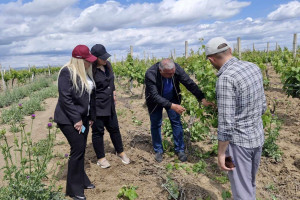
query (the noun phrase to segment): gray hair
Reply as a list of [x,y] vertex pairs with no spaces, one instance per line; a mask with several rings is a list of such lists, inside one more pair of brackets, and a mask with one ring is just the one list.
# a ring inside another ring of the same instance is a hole
[[159,63],[159,69],[163,71],[165,69],[173,69],[175,66],[175,64],[173,60],[168,58],[164,59]]

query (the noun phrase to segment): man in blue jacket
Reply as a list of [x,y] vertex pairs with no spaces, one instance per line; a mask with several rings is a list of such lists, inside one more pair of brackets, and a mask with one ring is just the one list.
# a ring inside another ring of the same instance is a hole
[[145,92],[146,102],[150,116],[152,141],[155,154],[155,160],[160,163],[163,159],[163,150],[161,133],[162,113],[164,107],[166,110],[172,126],[175,149],[175,151],[180,161],[184,162],[188,159],[184,152],[185,147],[183,137],[183,130],[180,118],[180,116],[186,109],[180,105],[181,101],[181,97],[179,84],[181,83],[205,106],[214,105],[204,99],[204,95],[197,85],[185,72],[177,63],[175,63],[170,59],[163,59],[162,61],[155,64],[148,69],[145,75],[145,81],[146,87]]

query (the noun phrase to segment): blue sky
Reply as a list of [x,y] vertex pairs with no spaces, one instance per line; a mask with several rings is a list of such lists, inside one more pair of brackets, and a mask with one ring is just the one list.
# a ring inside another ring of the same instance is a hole
[[205,44],[211,37],[224,36],[234,47],[237,36],[242,38],[242,49],[251,49],[254,42],[256,49],[265,50],[267,42],[270,42],[270,47],[274,49],[276,41],[280,46],[291,48],[292,44],[293,33],[300,33],[300,0],[255,0],[251,1],[231,0],[158,0],[147,1],[135,0],[110,1],[98,0],[22,0],[15,1],[1,0],[0,5],[0,64],[4,67],[19,67],[31,65],[42,66],[49,65],[64,65],[70,58],[72,49],[79,44],[84,44],[90,47],[98,43],[104,44],[109,52],[113,55],[112,60],[125,58],[130,45],[134,45],[134,56],[142,58],[146,55],[158,57],[168,57],[171,50],[175,49],[178,56],[182,55],[184,51],[184,41],[188,40],[190,49],[197,50],[200,46],[199,38],[203,38]]

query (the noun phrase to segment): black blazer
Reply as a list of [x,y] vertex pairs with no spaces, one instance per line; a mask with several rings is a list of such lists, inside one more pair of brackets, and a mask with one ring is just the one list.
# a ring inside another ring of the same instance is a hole
[[95,108],[92,109],[96,111],[96,116],[112,116],[115,112],[115,107],[113,93],[115,91],[114,76],[113,70],[110,62],[108,60],[105,66],[105,74],[101,69],[97,68],[97,63],[93,63],[93,75],[96,86],[95,95]]
[[181,68],[176,62],[175,65],[176,69],[173,77],[172,78],[174,87],[173,90],[173,99],[170,101],[166,99],[162,96],[163,88],[163,84],[162,77],[159,71],[159,62],[152,66],[146,71],[145,78],[145,86],[146,84],[145,93],[146,103],[148,108],[148,112],[151,113],[159,106],[163,107],[167,109],[170,109],[172,103],[179,104],[181,103],[181,96],[180,83],[182,83],[199,101],[203,99],[204,95],[197,85],[186,73],[183,68]]
[[[54,121],[59,124],[64,124],[73,125],[82,120],[84,121],[88,118],[87,113],[88,115],[89,96],[88,92],[84,91],[80,97],[80,92],[76,92],[73,86],[69,69],[65,66],[61,71],[58,80],[58,86],[59,96],[54,115]],[[94,103],[93,101],[94,97],[94,89],[91,94],[90,111],[89,116],[90,120],[95,120],[95,113],[93,109]],[[78,82],[77,83],[80,88],[81,86],[79,81],[79,77],[77,77]]]

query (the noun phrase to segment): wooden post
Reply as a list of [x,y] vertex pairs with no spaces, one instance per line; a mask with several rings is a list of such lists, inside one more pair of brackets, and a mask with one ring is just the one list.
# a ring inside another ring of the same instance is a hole
[[253,53],[255,50],[255,46],[253,42]]
[[185,57],[187,60],[188,56],[188,41],[185,41]]
[[175,62],[176,58],[176,50],[174,48],[174,56],[173,54],[174,57],[173,59]]
[[130,54],[133,58],[133,46],[131,44],[130,49]]
[[117,60],[116,62],[116,54],[114,54],[114,62],[116,65]]
[[297,33],[294,34],[293,45],[293,58],[296,58],[297,50]]
[[269,52],[269,42],[267,42],[267,55]]
[[275,46],[276,49],[274,50],[278,51],[278,43],[276,41],[276,48]]
[[146,64],[146,53],[144,49],[143,53],[144,55],[144,61]]
[[239,59],[241,59],[241,40],[239,36],[237,39],[237,47]]
[[1,80],[2,78],[3,91],[6,91],[6,85],[4,79],[4,74],[5,74],[2,70],[2,65],[0,64]]

